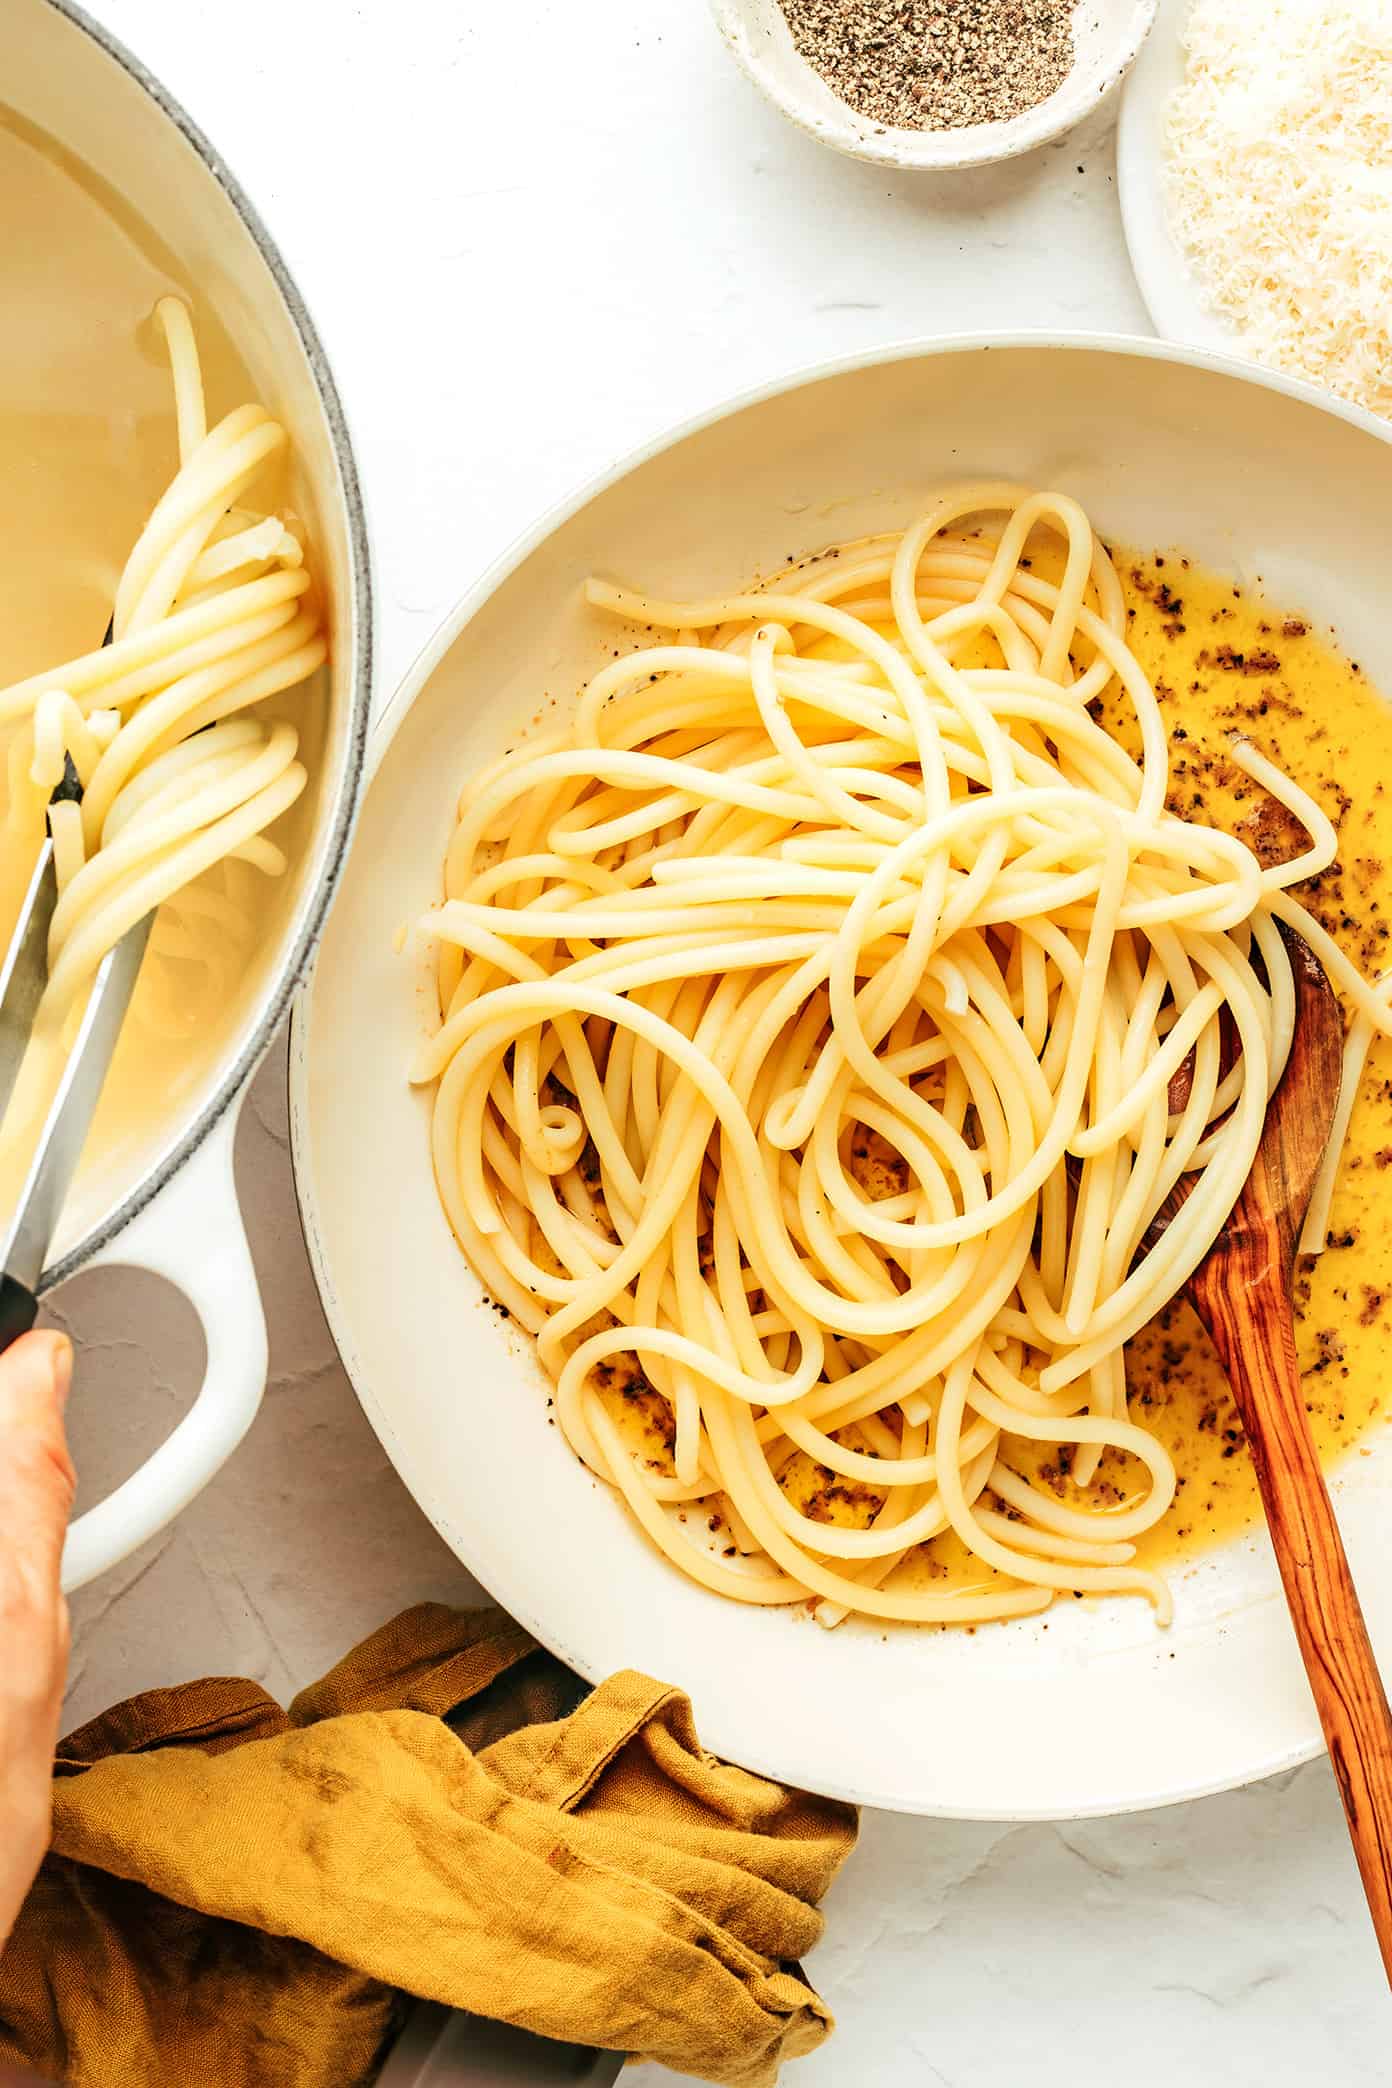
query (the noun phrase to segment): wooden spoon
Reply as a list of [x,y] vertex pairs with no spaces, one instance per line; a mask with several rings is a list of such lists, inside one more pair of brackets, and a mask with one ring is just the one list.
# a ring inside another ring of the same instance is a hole
[[[1340,1087],[1343,1035],[1341,1011],[1322,967],[1305,941],[1281,924],[1295,979],[1296,1015],[1289,1062],[1267,1110],[1263,1135],[1247,1182],[1220,1236],[1188,1280],[1187,1293],[1225,1368],[1249,1444],[1285,1594],[1328,1746],[1389,1983],[1392,1979],[1392,1719],[1309,1426],[1296,1356],[1292,1296],[1296,1245],[1329,1136]],[[1191,1176],[1178,1182],[1148,1237],[1172,1223],[1194,1183]]]

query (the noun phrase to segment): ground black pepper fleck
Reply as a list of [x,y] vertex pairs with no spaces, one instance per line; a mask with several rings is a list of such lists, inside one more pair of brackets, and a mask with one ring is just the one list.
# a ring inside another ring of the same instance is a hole
[[1013,118],[1046,99],[1065,79],[1073,62],[1073,0],[779,0],[798,50],[854,112],[879,124],[921,130],[948,130]]

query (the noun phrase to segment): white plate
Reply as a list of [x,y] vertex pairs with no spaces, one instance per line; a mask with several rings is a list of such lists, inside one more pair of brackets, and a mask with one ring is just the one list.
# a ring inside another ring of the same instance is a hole
[[[515,739],[547,696],[567,703],[610,639],[579,590],[592,569],[678,596],[720,591],[818,544],[908,522],[936,482],[971,475],[1028,479],[1072,493],[1123,544],[1180,546],[1338,624],[1375,680],[1392,690],[1384,549],[1392,506],[1392,427],[1284,379],[1150,341],[1026,338],[931,343],[817,371],[740,402],[629,461],[549,518],[464,598],[382,721],[364,813],[312,985],[298,1011],[292,1058],[293,1149],[306,1232],[332,1330],[366,1411],[406,1483],[457,1554],[522,1622],[586,1677],[637,1666],[689,1689],[704,1742],[722,1755],[799,1784],[893,1810],[1020,1820],[1112,1812],[1196,1796],[1292,1765],[1318,1751],[1319,1731],[1264,1535],[1230,1543],[1176,1576],[1177,1622],[1162,1633],[1142,1600],[1078,1603],[971,1635],[850,1623],[827,1634],[805,1614],[732,1605],[696,1587],[651,1549],[611,1492],[590,1478],[547,1420],[545,1390],[528,1344],[490,1310],[451,1237],[431,1179],[427,1097],[407,1087],[405,1069],[430,1011],[418,974],[394,949],[395,932],[436,898],[460,780]],[[1375,1640],[1392,1657],[1392,1437],[1377,1436],[1338,1471],[1335,1494]]]
[[1125,87],[1117,134],[1117,184],[1126,240],[1137,283],[1158,332],[1174,340],[1242,356],[1242,343],[1235,331],[1206,305],[1184,252],[1170,233],[1163,200],[1165,109],[1184,76],[1183,29],[1192,0],[1160,0],[1156,22]]

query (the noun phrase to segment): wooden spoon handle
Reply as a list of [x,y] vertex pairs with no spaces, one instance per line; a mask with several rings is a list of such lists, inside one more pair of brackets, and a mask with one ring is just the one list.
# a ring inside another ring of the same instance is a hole
[[1222,1357],[1247,1436],[1290,1611],[1325,1735],[1389,1983],[1392,1979],[1392,1718],[1308,1423],[1288,1293],[1275,1270],[1241,1272],[1230,1264],[1200,1269],[1193,1299]]

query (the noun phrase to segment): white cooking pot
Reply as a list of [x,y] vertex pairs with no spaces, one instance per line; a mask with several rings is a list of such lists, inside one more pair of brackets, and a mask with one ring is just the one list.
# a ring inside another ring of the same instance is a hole
[[[676,600],[717,596],[813,547],[907,524],[936,483],[981,477],[1054,486],[1081,499],[1106,535],[1138,547],[1178,546],[1336,624],[1377,685],[1392,691],[1392,625],[1387,616],[1392,427],[1273,375],[1155,342],[1023,336],[905,346],[805,374],[741,401],[651,447],[549,517],[462,601],[382,719],[363,823],[292,1041],[292,1149],[307,1234],[330,1324],[366,1411],[400,1473],[446,1541],[517,1618],[587,1677],[638,1665],[690,1690],[703,1740],[723,1755],[789,1781],[889,1809],[992,1818],[1067,1817],[1185,1799],[1292,1765],[1318,1751],[1320,1734],[1264,1531],[1232,1541],[1175,1573],[1176,1623],[1162,1632],[1145,1602],[1061,1603],[1044,1615],[966,1633],[850,1621],[828,1634],[800,1610],[740,1606],[712,1595],[669,1565],[553,1428],[531,1344],[488,1309],[443,1217],[431,1172],[428,1095],[407,1086],[407,1068],[431,1012],[431,995],[396,945],[398,928],[436,901],[460,783],[518,738],[548,699],[563,708],[613,645],[610,627],[581,597],[591,570]],[[1392,1433],[1375,1426],[1334,1473],[1334,1491],[1376,1644],[1392,1655]]]
[[233,1186],[232,1147],[239,1104],[318,935],[346,846],[360,782],[370,678],[370,583],[366,536],[352,453],[338,398],[313,325],[273,243],[216,152],[162,87],[106,31],[66,0],[8,0],[0,15],[0,99],[86,165],[146,222],[203,305],[214,310],[250,371],[259,398],[288,427],[297,456],[296,501],[313,536],[332,644],[323,746],[315,751],[303,840],[277,900],[255,973],[224,1033],[200,1054],[195,1075],[177,1103],[83,1165],[42,1288],[50,1289],[79,1268],[105,1262],[148,1268],[176,1283],[200,1314],[208,1352],[204,1380],[193,1407],[135,1474],[72,1524],[64,1560],[65,1585],[77,1587],[134,1549],[177,1513],[228,1457],[256,1413],[266,1377],[266,1327]]

